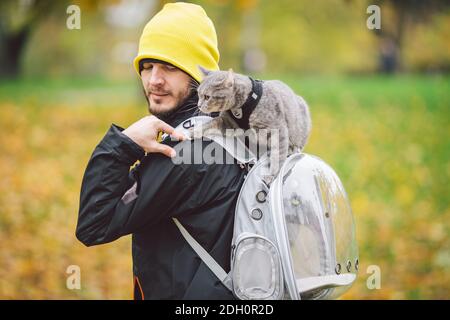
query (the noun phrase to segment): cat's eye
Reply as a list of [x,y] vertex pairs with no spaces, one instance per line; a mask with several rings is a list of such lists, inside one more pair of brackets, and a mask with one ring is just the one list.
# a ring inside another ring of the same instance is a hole
[[209,100],[210,96],[206,95],[204,95],[204,100],[208,101]]

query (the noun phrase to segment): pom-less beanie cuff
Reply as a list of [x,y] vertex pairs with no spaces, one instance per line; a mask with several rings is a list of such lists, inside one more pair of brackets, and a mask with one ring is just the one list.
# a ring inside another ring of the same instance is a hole
[[139,63],[141,59],[155,59],[167,62],[177,67],[190,75],[200,83],[202,75],[198,67],[200,65],[205,68],[211,70],[219,70],[218,62],[220,57],[217,45],[217,38],[213,23],[208,17],[202,7],[192,4],[179,2],[166,4],[162,10],[158,13],[148,22],[143,31],[140,41],[138,54],[134,60],[134,66],[138,74],[140,74]]

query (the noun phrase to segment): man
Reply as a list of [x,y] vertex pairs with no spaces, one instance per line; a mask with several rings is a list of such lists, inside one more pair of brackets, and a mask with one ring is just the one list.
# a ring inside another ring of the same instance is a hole
[[[176,217],[189,232],[225,270],[229,270],[230,248],[234,222],[234,212],[238,194],[243,182],[245,172],[236,164],[177,164],[170,158],[176,156],[173,147],[177,142],[167,138],[160,144],[156,138],[161,131],[183,140],[183,136],[172,129],[197,112],[197,97],[195,87],[202,79],[198,65],[217,71],[219,56],[214,25],[200,6],[186,3],[174,3],[166,5],[146,26],[140,39],[139,52],[134,64],[141,77],[151,116],[144,117],[124,130],[113,124],[93,153],[83,177],[76,237],[87,246],[111,242],[124,235],[132,234],[132,249],[135,299],[232,299],[233,295],[200,259],[183,237],[171,218]],[[193,141],[185,140],[183,150],[190,149],[193,155]],[[129,171],[136,160],[140,160],[140,164]],[[202,141],[204,147],[213,142]]]

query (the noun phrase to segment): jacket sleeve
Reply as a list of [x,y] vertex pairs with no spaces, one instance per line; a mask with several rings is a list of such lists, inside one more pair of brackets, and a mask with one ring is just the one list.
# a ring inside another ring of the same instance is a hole
[[[195,212],[196,208],[219,196],[224,190],[216,187],[221,184],[221,174],[212,166],[201,164],[196,165],[176,164],[165,155],[154,153],[144,156],[144,151],[130,139],[121,132],[122,128],[112,125],[110,129],[94,151],[89,161],[83,178],[80,197],[80,204],[76,235],[79,240],[87,246],[111,242],[122,236],[139,231],[164,219],[184,213]],[[138,158],[142,162],[134,169],[130,171],[130,167]],[[189,140],[181,143],[190,144]]]
[[80,202],[76,233],[77,238],[87,246],[112,241],[112,236],[109,230],[109,226],[112,221],[115,208],[117,203],[123,195],[134,183],[133,171],[130,172],[130,167],[144,156],[144,150],[122,133],[123,129],[113,124],[102,140],[95,149],[89,161],[83,177],[80,195]]

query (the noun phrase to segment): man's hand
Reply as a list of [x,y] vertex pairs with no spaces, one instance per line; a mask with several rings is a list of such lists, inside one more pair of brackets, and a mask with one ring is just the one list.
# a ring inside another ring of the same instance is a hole
[[142,148],[148,153],[162,153],[169,157],[173,157],[177,154],[174,149],[166,145],[157,142],[157,138],[160,131],[164,132],[179,140],[185,140],[187,137],[180,133],[175,131],[174,128],[163,121],[154,116],[147,116],[134,123],[126,129],[121,132],[126,135]]

